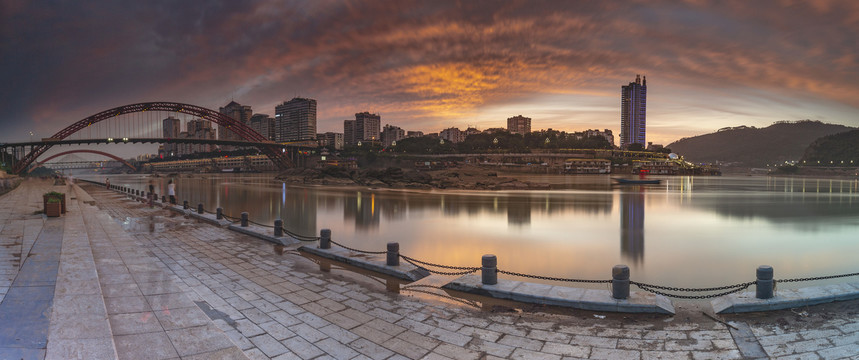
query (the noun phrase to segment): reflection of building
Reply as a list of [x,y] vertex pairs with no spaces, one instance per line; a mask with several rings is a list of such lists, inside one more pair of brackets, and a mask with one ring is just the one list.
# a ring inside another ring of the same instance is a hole
[[354,219],[356,230],[366,230],[376,228],[380,226],[380,212],[376,205],[376,199],[374,193],[366,194],[358,192],[354,198],[347,198],[344,207],[344,219]]
[[317,192],[298,188],[288,188],[284,185],[281,191],[281,196],[282,206],[281,217],[284,223],[284,228],[300,235],[309,236],[316,236],[318,233],[316,226],[317,206]]
[[645,146],[646,124],[646,95],[647,91],[646,82],[646,77],[643,79],[637,74],[635,81],[626,86],[622,86],[622,100],[621,123],[620,148],[626,149],[633,143],[641,144],[642,148]]
[[644,211],[645,196],[643,188],[633,188],[628,192],[620,192],[620,210],[621,242],[620,246],[622,258],[631,259],[633,263],[637,264],[643,260],[644,248]]
[[507,205],[507,211],[508,225],[515,225],[519,226],[530,225],[531,221],[531,200],[527,198],[509,198]]

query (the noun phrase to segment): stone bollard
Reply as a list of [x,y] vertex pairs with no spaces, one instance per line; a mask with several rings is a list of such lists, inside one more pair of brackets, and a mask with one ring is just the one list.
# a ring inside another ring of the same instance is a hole
[[274,221],[274,236],[277,237],[282,237],[283,235],[283,221],[282,219],[278,219]]
[[241,215],[241,227],[248,227],[249,219],[248,221],[249,216],[248,212],[242,212]]
[[331,247],[331,230],[329,229],[321,229],[320,234],[320,239],[319,248],[324,249],[330,249]]
[[630,289],[630,272],[627,265],[615,265],[612,269],[612,297],[616,299],[626,299],[629,297]]
[[198,215],[199,214],[204,214],[204,210],[203,205],[202,203],[198,203],[197,208]]
[[493,285],[497,284],[497,257],[491,254],[487,254],[482,256],[482,284],[487,285]]
[[762,265],[757,268],[756,273],[756,298],[761,299],[768,299],[774,297],[774,271],[772,266],[766,265]]
[[220,207],[219,206],[216,210],[216,219],[220,220],[223,219],[223,209]]
[[153,196],[149,196],[148,199],[148,204],[150,208],[153,207],[154,203],[154,198]]
[[387,249],[386,266],[399,266],[399,242],[388,242],[387,245]]
[[183,203],[183,209],[187,210],[188,208],[189,210],[189,205],[187,200],[184,200]]

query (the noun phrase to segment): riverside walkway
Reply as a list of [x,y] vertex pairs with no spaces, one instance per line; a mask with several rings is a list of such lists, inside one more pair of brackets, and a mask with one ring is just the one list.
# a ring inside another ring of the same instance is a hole
[[[119,193],[87,184],[78,189],[30,179],[0,200],[0,359],[248,359],[729,359],[752,358],[817,359],[859,359],[859,300],[783,311],[722,316],[723,324],[701,314],[707,308],[693,303],[679,307],[676,316],[600,313],[524,305],[475,297],[463,299],[446,297],[432,286],[448,280],[434,275],[409,285],[352,270],[222,228],[133,201]],[[68,193],[68,213],[59,218],[46,218],[40,214],[43,193],[53,190]]]

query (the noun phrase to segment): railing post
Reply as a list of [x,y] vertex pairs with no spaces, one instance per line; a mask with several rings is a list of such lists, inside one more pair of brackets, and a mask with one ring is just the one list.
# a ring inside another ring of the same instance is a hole
[[282,237],[283,235],[283,221],[282,219],[278,219],[274,221],[274,236],[277,237]]
[[216,210],[216,219],[220,220],[223,219],[223,209],[220,207],[219,206]]
[[248,212],[242,212],[241,215],[241,227],[248,227],[248,222],[249,222],[248,218],[249,216]]
[[183,203],[183,209],[187,210],[188,208],[189,210],[189,205],[187,200],[184,200]]
[[491,254],[487,254],[482,256],[482,284],[489,285],[493,285],[497,284],[497,257]]
[[399,266],[399,242],[389,242],[387,243],[386,266]]
[[772,266],[766,265],[760,265],[756,271],[756,298],[761,299],[768,299],[774,297],[774,271]]
[[204,214],[203,204],[198,202],[197,209],[198,214]]
[[331,230],[329,229],[321,229],[320,234],[320,239],[319,248],[324,249],[330,249],[331,247],[331,242],[330,244],[331,236]]
[[626,299],[629,297],[630,287],[630,273],[628,265],[615,265],[612,269],[612,297],[616,299]]
[[154,201],[154,197],[152,196],[148,196],[148,205],[151,207],[149,208],[153,207]]
[[161,200],[162,203],[166,203],[166,196],[162,195]]

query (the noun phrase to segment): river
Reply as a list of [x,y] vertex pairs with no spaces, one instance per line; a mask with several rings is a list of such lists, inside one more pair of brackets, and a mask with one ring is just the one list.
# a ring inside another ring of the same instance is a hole
[[[321,228],[331,229],[334,240],[356,248],[380,252],[388,242],[400,242],[401,253],[424,261],[455,266],[479,266],[482,254],[497,254],[499,269],[537,275],[591,279],[609,279],[614,264],[628,264],[633,280],[670,286],[705,287],[752,281],[757,265],[773,265],[776,279],[859,272],[859,182],[853,180],[765,177],[664,177],[661,185],[613,187],[608,176],[527,176],[519,178],[556,184],[564,189],[547,191],[485,191],[405,190],[296,186],[273,180],[271,174],[198,174],[175,178],[179,203],[186,199],[194,207],[201,201],[209,212],[221,206],[226,214],[236,217],[245,210],[253,221],[268,224],[281,217],[287,230],[306,235],[318,235]],[[143,175],[110,176],[111,183],[143,190],[150,178]],[[167,177],[153,178],[158,195],[166,194]],[[104,176],[80,176],[103,182]]]

